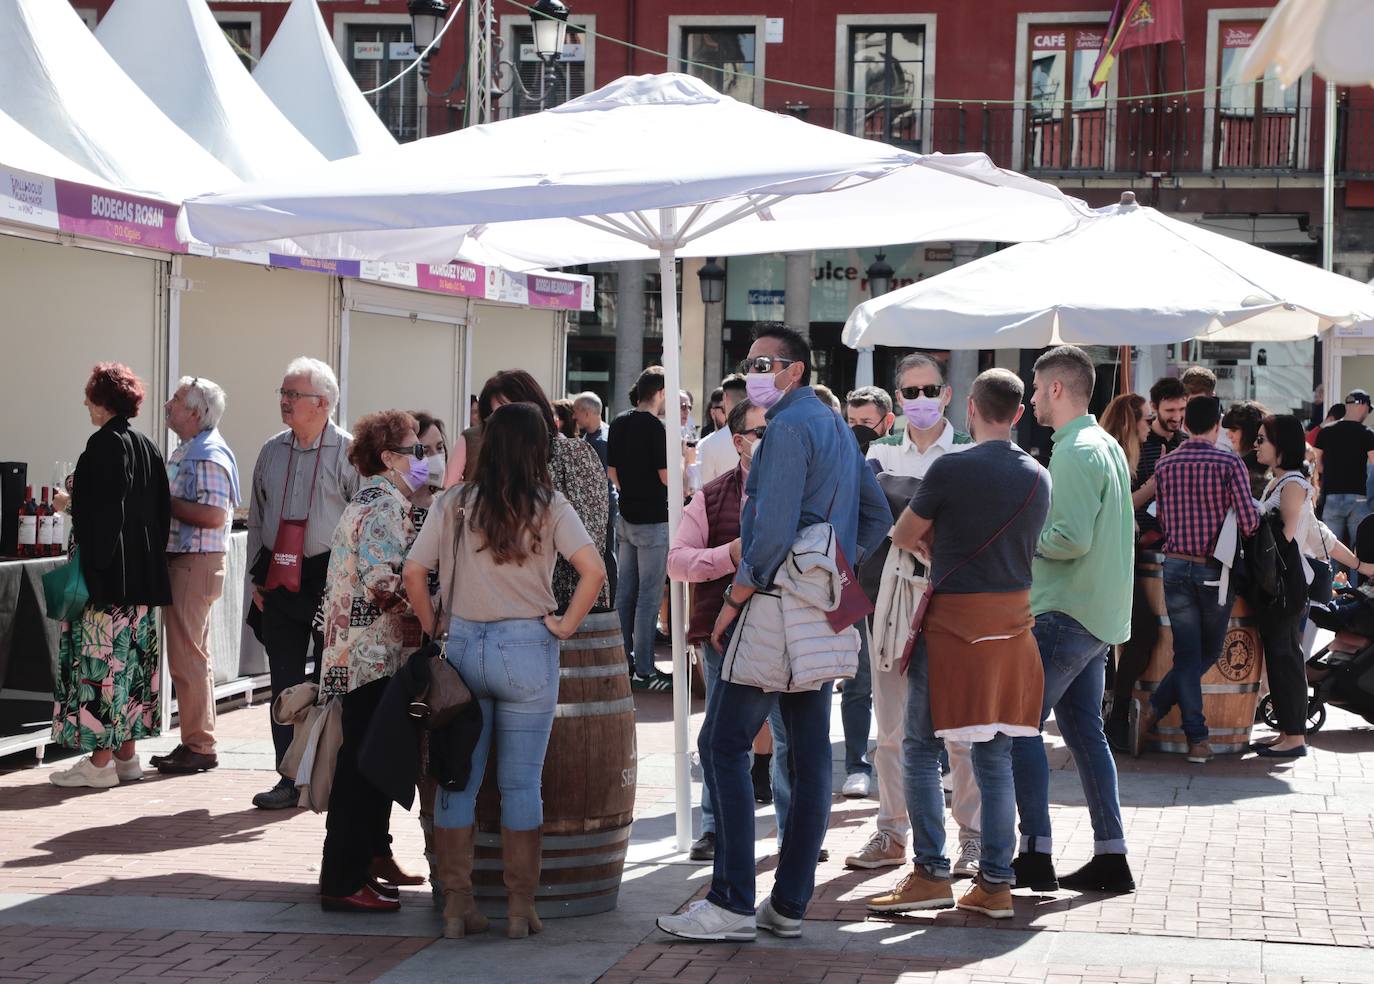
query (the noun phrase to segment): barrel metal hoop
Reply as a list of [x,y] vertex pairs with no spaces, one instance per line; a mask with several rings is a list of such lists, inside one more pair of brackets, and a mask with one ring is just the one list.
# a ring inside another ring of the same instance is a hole
[[555,712],[555,718],[572,718],[592,716],[609,716],[635,710],[635,703],[633,697],[627,697],[618,700],[570,704],[557,704]]
[[[1151,751],[1184,754],[1188,753],[1189,747],[1188,743],[1146,741],[1146,748]],[[1244,751],[1246,746],[1243,742],[1233,744],[1218,744],[1213,746],[1212,750],[1215,755],[1237,754]]]
[[[1250,727],[1240,728],[1216,728],[1208,725],[1209,741],[1213,737],[1221,735],[1249,735],[1251,731]],[[1181,735],[1185,734],[1182,728],[1170,728],[1155,726],[1154,733],[1162,735]]]
[[608,650],[623,647],[623,636],[618,628],[614,633],[607,632],[593,636],[575,636],[560,642],[560,650],[565,651]]
[[[1251,683],[1237,684],[1201,684],[1201,690],[1202,694],[1233,694],[1257,692],[1259,688],[1259,681]],[[1151,693],[1156,691],[1159,681],[1137,681],[1136,686],[1139,690]]]
[[[569,895],[585,895],[618,890],[622,879],[618,876],[611,878],[587,882],[547,885],[541,884],[535,893],[536,898]],[[504,885],[474,885],[474,895],[489,897],[506,897],[507,891]]]
[[[625,862],[625,855],[623,851],[618,853],[597,855],[570,855],[554,857],[541,857],[541,870],[568,869],[600,866]],[[501,870],[503,866],[502,859],[494,858],[476,858],[473,863],[474,870]]]
[[614,664],[560,667],[559,676],[563,679],[579,679],[624,676],[628,675],[628,667],[626,663],[618,662]]
[[[630,840],[631,825],[627,825],[603,831],[591,832],[583,834],[561,835],[544,834],[542,838],[542,850],[546,852],[606,846]],[[499,847],[501,843],[501,834],[492,832],[478,832],[475,842],[478,846],[491,847]]]

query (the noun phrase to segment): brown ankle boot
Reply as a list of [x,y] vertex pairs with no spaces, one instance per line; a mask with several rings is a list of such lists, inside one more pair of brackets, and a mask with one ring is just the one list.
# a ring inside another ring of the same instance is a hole
[[423,876],[410,874],[399,867],[393,856],[375,857],[371,863],[369,873],[373,878],[396,886],[413,886],[422,884],[426,881]]
[[473,896],[472,873],[474,850],[474,827],[448,828],[436,826],[434,830],[437,856],[445,900],[443,915],[444,923],[443,936],[450,939],[462,938],[466,935],[486,931],[489,925],[488,919],[478,910]]
[[534,898],[539,882],[541,863],[541,847],[542,829],[515,831],[502,827],[502,853],[505,883],[508,895],[508,917],[507,936],[514,940],[542,931],[542,924],[535,910]]

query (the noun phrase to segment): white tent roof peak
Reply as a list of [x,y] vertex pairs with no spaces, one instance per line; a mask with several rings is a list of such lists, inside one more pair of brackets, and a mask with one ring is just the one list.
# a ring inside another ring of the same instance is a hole
[[6,166],[39,175],[99,186],[103,186],[108,183],[93,172],[63,155],[26,130],[4,112],[0,110],[0,165]]
[[710,104],[734,100],[718,92],[702,81],[691,76],[679,73],[665,73],[655,75],[625,76],[597,90],[554,107],[549,112],[568,113],[609,110],[634,106],[661,105],[693,105]]
[[53,0],[0,0],[0,108],[44,143],[118,187],[175,200],[237,183],[234,175],[167,118],[129,78],[100,45],[70,3]]
[[286,119],[243,67],[205,0],[116,0],[96,30],[96,37],[129,76],[168,117],[243,180],[256,180],[323,163],[323,156]]
[[[331,38],[315,0],[292,0],[278,31],[253,72],[253,78],[286,118],[328,159],[333,160],[395,147],[397,142],[360,91],[343,62]],[[414,84],[409,78],[396,85]]]

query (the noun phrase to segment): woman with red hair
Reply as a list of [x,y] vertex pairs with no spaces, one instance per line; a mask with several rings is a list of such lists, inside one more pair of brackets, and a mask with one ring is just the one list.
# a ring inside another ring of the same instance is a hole
[[155,443],[129,425],[144,401],[144,384],[130,368],[117,362],[96,364],[85,387],[85,404],[96,430],[77,462],[71,492],[73,538],[89,593],[88,605],[74,622],[62,622],[55,686],[53,742],[88,754],[70,768],[49,774],[52,784],[64,787],[107,788],[144,777],[135,750],[135,740],[158,735],[160,730],[158,633],[155,608],[172,603],[165,553],[171,521],[169,486],[164,460]]

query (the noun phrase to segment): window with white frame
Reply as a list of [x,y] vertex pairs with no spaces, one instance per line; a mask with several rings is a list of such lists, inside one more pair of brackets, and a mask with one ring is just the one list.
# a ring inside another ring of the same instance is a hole
[[[345,61],[354,80],[362,91],[371,90],[396,76],[415,59],[410,23],[346,23],[344,54]],[[417,71],[382,90],[366,97],[390,132],[399,141],[405,142],[417,139],[420,133]]]
[[752,26],[693,26],[682,26],[679,50],[679,66],[681,71],[702,80],[718,91],[747,104],[755,104],[758,87],[756,54],[758,41],[757,30]]
[[545,108],[556,106],[585,94],[587,90],[587,70],[593,37],[587,25],[570,18],[561,57],[546,66],[540,59],[534,47],[533,28],[526,18],[521,18],[524,23],[512,23],[509,28],[513,50],[508,55],[516,65],[521,85],[514,86],[511,95],[511,111],[513,115],[525,115],[539,111],[541,100]]
[[1102,26],[1054,24],[1030,27],[1025,143],[1028,167],[1051,169],[1103,169],[1108,138],[1108,115],[1105,87],[1094,97],[1090,83],[1106,36]]
[[221,30],[245,68],[251,72],[257,63],[257,54],[254,48],[254,24],[248,20],[234,20],[226,18],[217,18]]
[[863,25],[850,27],[848,49],[848,131],[853,134],[901,145],[918,147],[922,144],[923,108],[926,62],[926,32],[924,26],[908,25],[901,26]]
[[1221,23],[1218,37],[1217,74],[1220,80],[1214,136],[1216,144],[1216,167],[1257,170],[1297,168],[1298,164],[1299,138],[1299,85],[1284,89],[1272,69],[1261,79],[1251,82],[1240,81],[1240,68],[1247,50],[1258,35],[1262,21],[1228,22]]

